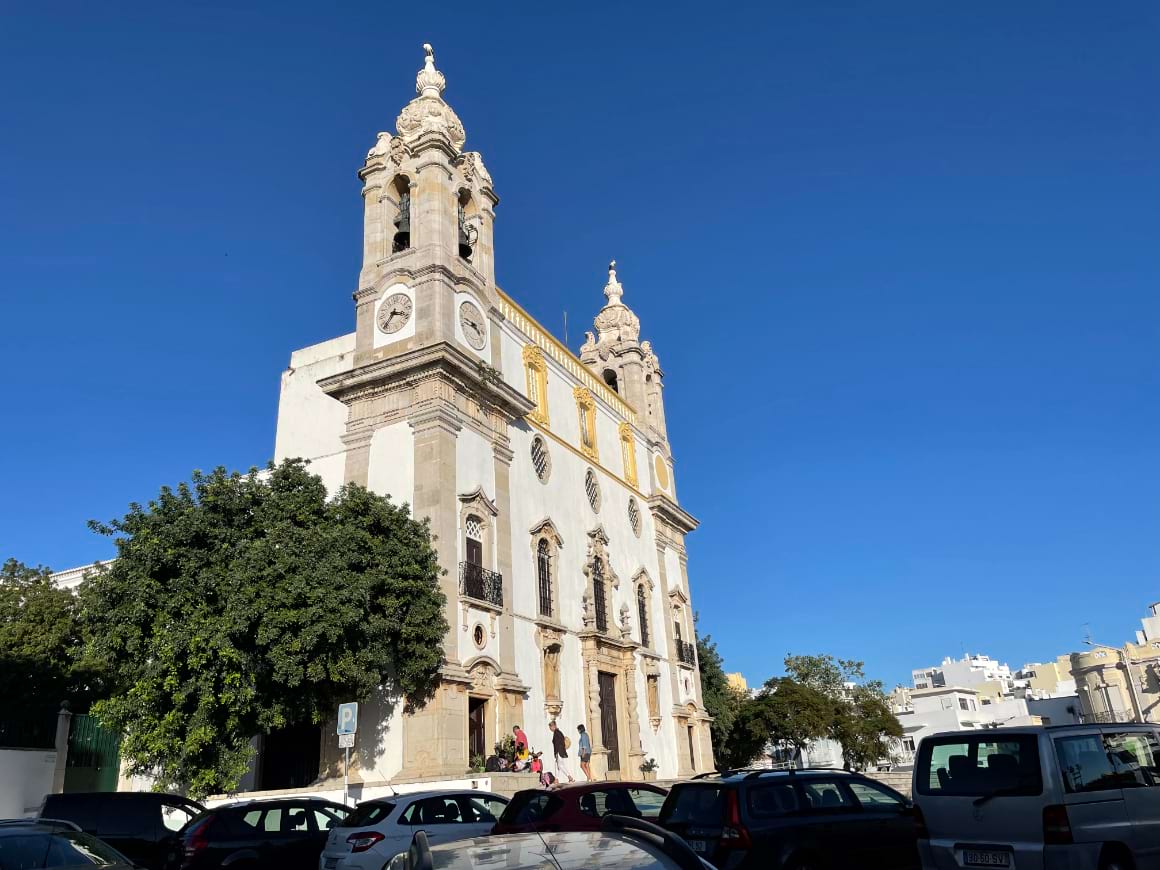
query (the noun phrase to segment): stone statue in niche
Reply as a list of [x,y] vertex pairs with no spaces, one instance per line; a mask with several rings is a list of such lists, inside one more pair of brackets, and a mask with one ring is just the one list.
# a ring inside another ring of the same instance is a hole
[[658,690],[659,681],[658,677],[650,675],[647,679],[647,702],[649,713],[651,718],[656,718],[660,716],[659,688]]
[[561,648],[559,645],[553,644],[544,649],[544,675],[545,697],[549,699],[560,699],[560,682],[559,664]]

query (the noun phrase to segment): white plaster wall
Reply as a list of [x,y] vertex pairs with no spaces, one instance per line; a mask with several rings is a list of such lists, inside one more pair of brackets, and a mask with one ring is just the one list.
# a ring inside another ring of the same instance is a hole
[[46,795],[52,791],[53,777],[58,753],[53,751],[26,749],[1,749],[0,754],[0,818],[18,818],[36,815]]
[[[415,295],[412,289],[401,283],[395,283],[384,289],[375,302],[373,320],[373,341],[372,345],[375,349],[413,337],[416,331]],[[411,315],[405,324],[395,332],[388,334],[383,332],[378,326],[378,319],[380,308],[387,297],[392,296],[397,293],[405,295],[410,299],[412,307]]]
[[389,496],[395,504],[412,503],[414,496],[414,441],[413,430],[408,422],[399,422],[377,429],[372,436],[368,467],[368,488],[377,494]]
[[347,410],[343,404],[322,392],[316,383],[320,379],[352,369],[355,337],[353,333],[293,352],[290,367],[282,373],[274,456],[275,463],[287,458],[298,457],[313,460],[312,471],[320,473],[319,469],[325,467],[322,458],[345,453],[341,438],[345,429]]

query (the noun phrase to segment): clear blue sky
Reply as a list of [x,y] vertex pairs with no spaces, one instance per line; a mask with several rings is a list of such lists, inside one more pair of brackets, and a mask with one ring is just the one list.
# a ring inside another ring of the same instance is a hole
[[1125,641],[1160,590],[1160,120],[1160,6],[1151,2],[820,2],[743,4],[589,4],[567,13],[536,4],[9,3],[0,33],[0,283],[3,299],[0,555],[62,568],[111,555],[110,543],[85,528],[201,468],[263,464],[272,454],[279,375],[293,349],[351,330],[362,215],[356,173],[366,150],[411,96],[424,40],[432,42],[472,148],[482,151],[498,188],[497,268],[500,284],[554,330],[568,310],[573,347],[597,309],[609,257],[666,369],[667,410],[682,502],[703,524],[689,540],[696,607],[731,667],[755,682],[777,671],[787,650],[857,657],[888,683],[965,648],[1020,663],[1074,650],[1088,622],[1097,640]]

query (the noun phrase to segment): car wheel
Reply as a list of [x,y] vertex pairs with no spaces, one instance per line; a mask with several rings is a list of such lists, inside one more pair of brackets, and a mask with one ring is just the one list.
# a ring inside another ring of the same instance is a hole
[[1110,853],[1105,848],[1105,854],[1101,856],[1097,870],[1133,870],[1133,865],[1130,860],[1119,853],[1119,850],[1111,850]]

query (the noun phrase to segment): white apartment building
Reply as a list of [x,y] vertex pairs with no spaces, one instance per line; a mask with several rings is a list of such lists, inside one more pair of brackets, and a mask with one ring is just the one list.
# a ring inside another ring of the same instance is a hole
[[1008,665],[999,662],[986,655],[976,654],[968,654],[960,659],[945,658],[939,666],[924,668],[912,671],[912,686],[917,690],[962,686],[972,687],[987,683],[994,683],[1007,690],[999,694],[1007,694],[1014,689],[1014,677]]
[[1020,725],[1039,724],[1039,717],[1031,714],[1026,699],[1013,697],[999,698],[981,697],[978,689],[968,686],[946,686],[926,689],[897,689],[890,696],[891,707],[905,731],[897,755],[903,764],[913,761],[913,753],[923,737],[934,733]]

